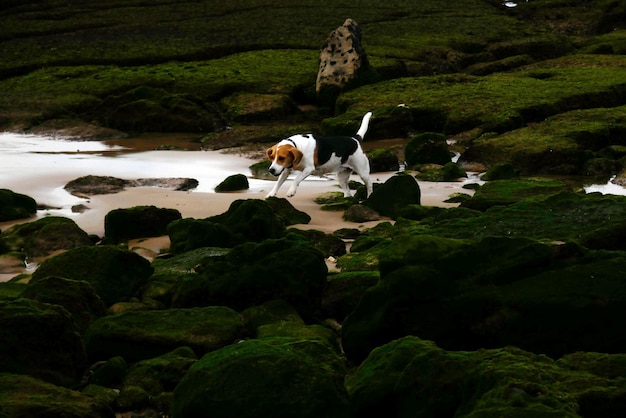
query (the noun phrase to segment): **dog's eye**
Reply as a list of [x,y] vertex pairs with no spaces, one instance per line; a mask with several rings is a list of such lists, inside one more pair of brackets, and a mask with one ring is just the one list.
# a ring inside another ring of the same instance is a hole
[[278,157],[279,162],[280,161],[283,161],[285,159],[283,158],[285,157],[282,156]]

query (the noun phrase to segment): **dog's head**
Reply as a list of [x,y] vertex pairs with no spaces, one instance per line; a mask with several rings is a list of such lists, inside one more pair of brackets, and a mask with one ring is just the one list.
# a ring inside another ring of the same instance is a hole
[[292,145],[286,144],[278,145],[278,144],[266,150],[267,158],[272,162],[269,168],[269,171],[272,175],[277,176],[281,174],[284,169],[291,168],[297,169],[303,157],[303,153]]

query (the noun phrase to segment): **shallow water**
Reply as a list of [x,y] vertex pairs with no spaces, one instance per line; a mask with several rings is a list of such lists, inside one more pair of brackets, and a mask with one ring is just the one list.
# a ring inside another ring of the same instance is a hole
[[[84,175],[112,176],[124,179],[181,177],[198,179],[199,185],[193,192],[212,193],[215,186],[228,176],[237,173],[250,174],[248,166],[255,162],[241,156],[226,154],[215,151],[138,151],[119,145],[109,145],[103,142],[91,141],[80,141],[57,138],[7,133],[0,133],[0,188],[5,188],[34,197],[38,204],[66,210],[84,200],[68,193],[63,188],[68,182]],[[259,187],[266,182],[250,179],[251,189]]]

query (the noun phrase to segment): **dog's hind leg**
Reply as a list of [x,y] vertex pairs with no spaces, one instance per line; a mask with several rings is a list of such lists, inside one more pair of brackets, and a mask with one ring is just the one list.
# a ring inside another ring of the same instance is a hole
[[337,178],[338,182],[344,193],[344,197],[350,197],[351,193],[349,187],[349,183],[348,185],[350,174],[352,173],[352,169],[344,168],[337,173]]

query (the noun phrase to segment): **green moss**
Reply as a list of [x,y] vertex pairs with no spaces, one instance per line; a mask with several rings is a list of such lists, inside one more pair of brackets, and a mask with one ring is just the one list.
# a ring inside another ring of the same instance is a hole
[[563,181],[544,178],[522,178],[524,179],[502,180],[493,180],[483,184],[471,197],[460,204],[464,207],[479,210],[485,210],[491,207],[499,205],[509,205],[531,197],[548,196],[556,194],[565,191],[569,191],[570,187]]

